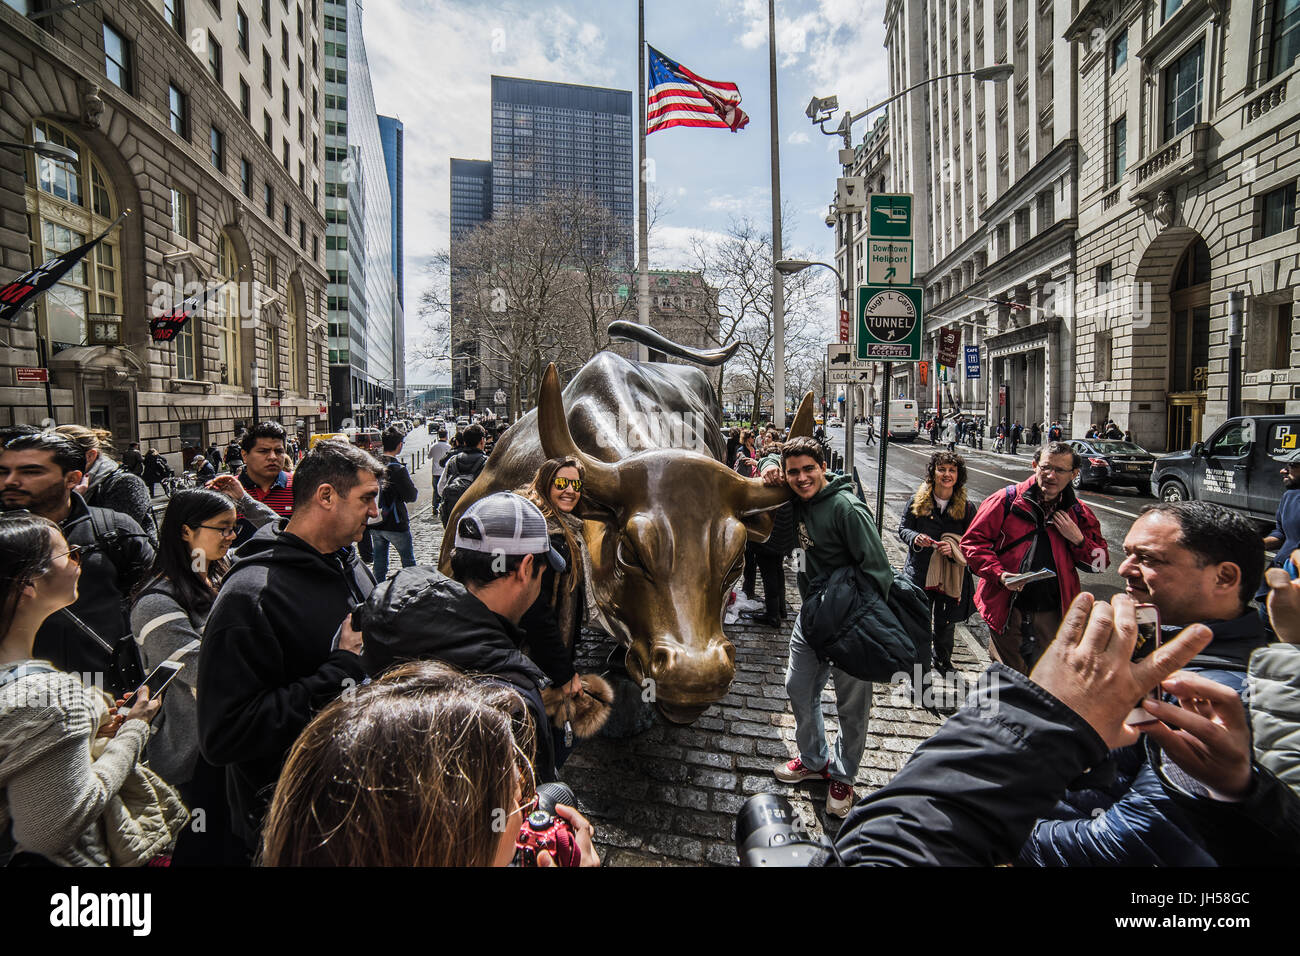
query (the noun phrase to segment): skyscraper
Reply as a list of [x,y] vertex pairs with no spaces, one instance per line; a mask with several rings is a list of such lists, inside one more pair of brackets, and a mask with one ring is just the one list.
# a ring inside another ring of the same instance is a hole
[[373,424],[384,416],[384,408],[393,406],[402,376],[396,367],[403,333],[392,260],[392,200],[362,30],[362,9],[358,0],[326,0],[324,6],[326,210],[326,264],[329,282],[330,422],[335,429],[347,418],[358,424]]
[[634,174],[631,91],[495,76],[492,81],[492,200],[495,210],[542,203],[552,191],[588,191],[610,210],[624,233],[625,268],[633,264]]
[[393,309],[394,373],[396,379],[395,391],[401,396],[405,383],[404,298],[404,188],[403,184],[404,154],[404,127],[400,119],[380,115],[378,119],[391,200],[390,218],[391,224],[391,257],[396,303]]
[[477,380],[477,375],[471,373],[477,368],[479,352],[475,338],[459,319],[456,301],[457,289],[456,274],[457,240],[467,232],[491,218],[493,205],[492,190],[492,162],[452,158],[450,162],[450,229],[452,265],[451,284],[452,303],[450,351],[451,357],[452,396],[456,403],[462,402],[469,380]]

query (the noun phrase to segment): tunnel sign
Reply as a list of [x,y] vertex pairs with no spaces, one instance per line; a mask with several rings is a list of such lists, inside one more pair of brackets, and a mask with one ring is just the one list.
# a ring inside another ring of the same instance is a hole
[[858,289],[858,314],[857,359],[871,361],[915,362],[921,359],[921,337],[923,321],[923,290],[917,286],[861,285]]

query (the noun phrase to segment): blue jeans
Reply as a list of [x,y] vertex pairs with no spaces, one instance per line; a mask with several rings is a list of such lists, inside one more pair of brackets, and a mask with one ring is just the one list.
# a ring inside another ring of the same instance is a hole
[[388,570],[389,543],[395,548],[404,568],[415,566],[416,562],[413,551],[413,539],[410,531],[382,531],[371,528],[370,533],[374,550],[373,569],[376,580],[381,583],[386,579]]
[[[790,652],[785,684],[796,722],[796,741],[803,764],[813,770],[828,768],[832,779],[853,785],[864,752],[872,694],[872,684],[854,677],[826,662],[819,661],[815,652],[802,638],[800,619],[796,617],[790,645]],[[821,702],[822,690],[833,675],[840,731],[832,750],[828,748]]]

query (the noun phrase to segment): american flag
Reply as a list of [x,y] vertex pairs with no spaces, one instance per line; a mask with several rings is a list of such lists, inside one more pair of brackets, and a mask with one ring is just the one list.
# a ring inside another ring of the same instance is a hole
[[674,126],[712,127],[738,131],[750,121],[748,115],[739,108],[741,97],[736,84],[706,80],[653,48],[649,47],[649,78],[647,94],[647,134]]

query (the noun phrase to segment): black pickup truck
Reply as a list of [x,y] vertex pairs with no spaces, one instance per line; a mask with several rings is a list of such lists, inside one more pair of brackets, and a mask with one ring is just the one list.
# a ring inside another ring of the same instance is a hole
[[1300,416],[1251,416],[1229,419],[1214,432],[1207,441],[1195,443],[1190,450],[1175,452],[1157,459],[1151,478],[1151,492],[1163,501],[1202,500],[1234,508],[1261,522],[1272,524],[1283,489],[1280,476],[1281,460],[1297,450],[1300,436]]

